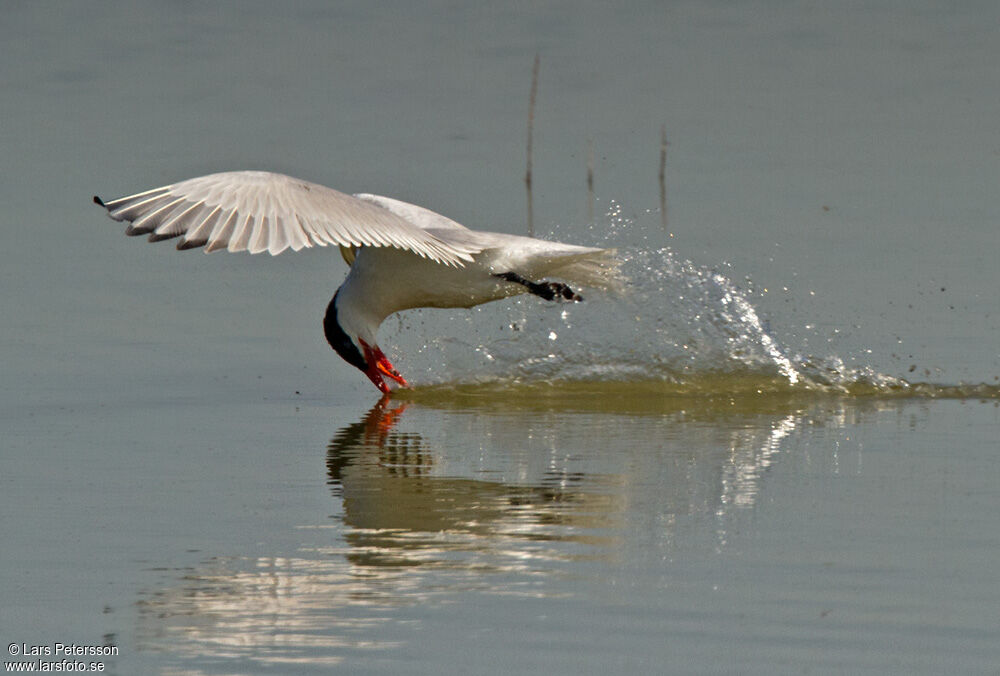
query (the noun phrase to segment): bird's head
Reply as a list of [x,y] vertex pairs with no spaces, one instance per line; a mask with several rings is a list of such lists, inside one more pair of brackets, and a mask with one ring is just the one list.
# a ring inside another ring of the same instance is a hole
[[352,331],[345,330],[338,315],[337,298],[336,293],[328,306],[324,321],[324,331],[329,344],[343,359],[363,372],[382,393],[390,393],[390,388],[385,382],[383,376],[387,377],[404,387],[408,386],[407,382],[392,365],[371,336],[370,343]]

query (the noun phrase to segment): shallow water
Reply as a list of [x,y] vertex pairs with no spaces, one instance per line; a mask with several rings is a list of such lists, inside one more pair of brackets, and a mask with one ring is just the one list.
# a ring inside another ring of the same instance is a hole
[[[14,594],[35,624],[32,636],[65,635],[129,646],[129,653],[114,662],[118,674],[160,668],[166,673],[321,672],[335,664],[352,673],[545,671],[675,668],[680,671],[911,673],[990,673],[996,663],[996,572],[991,563],[1000,534],[991,513],[997,494],[993,479],[997,401],[828,396],[669,397],[656,408],[646,396],[628,400],[615,388],[580,396],[575,387],[538,396],[529,389],[498,397],[430,388],[353,415],[315,402],[280,402],[203,410],[179,408],[185,429],[161,420],[159,408],[133,407],[134,440],[81,425],[73,441],[77,462],[47,475],[61,480],[60,500],[75,507],[59,519],[62,538],[44,565],[46,583],[77,591],[70,600]],[[144,444],[138,459],[95,470],[90,462],[129,442]],[[82,550],[98,554],[90,568],[71,553]],[[40,526],[45,512],[27,518]]]
[[[0,26],[1,314],[0,351],[0,636],[19,646],[110,645],[120,654],[97,660],[115,674],[384,673],[996,673],[1000,663],[997,463],[1000,384],[996,93],[997,5],[879,2],[848,8],[765,2],[535,5],[531,10],[422,4],[237,4],[33,3],[6,8]],[[273,258],[187,254],[129,239],[90,203],[211,171],[248,168],[280,170],[346,190],[382,193],[428,206],[475,228],[523,233],[524,128],[531,63],[537,50],[542,65],[535,133],[535,224],[544,235],[619,248],[629,283],[618,297],[590,290],[579,305],[517,298],[468,311],[417,311],[387,321],[380,343],[415,387],[384,400],[323,342],[319,320],[345,269],[334,251],[318,250]],[[657,213],[659,129],[667,124],[668,230]],[[589,138],[595,149],[595,217],[588,223],[584,170]]]

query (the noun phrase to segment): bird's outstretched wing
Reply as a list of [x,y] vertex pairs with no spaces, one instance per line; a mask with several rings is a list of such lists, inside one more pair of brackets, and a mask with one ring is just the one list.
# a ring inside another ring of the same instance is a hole
[[422,229],[443,229],[468,231],[468,229],[451,219],[425,208],[388,197],[366,193],[359,193],[354,196],[360,199],[382,207]]
[[[386,246],[409,250],[419,255],[444,264],[460,266],[483,248],[472,242],[446,241],[423,229],[423,224],[410,221],[405,210],[387,208],[377,200],[360,199],[323,186],[280,174],[257,171],[240,171],[208,175],[106,202],[95,196],[94,201],[107,209],[111,219],[130,222],[125,234],[132,235],[148,234],[150,242],[179,237],[178,250],[205,246],[206,252],[218,250],[280,253],[289,248],[296,250],[314,246],[339,245],[343,247]],[[414,215],[434,212],[392,200],[396,204],[412,207]]]

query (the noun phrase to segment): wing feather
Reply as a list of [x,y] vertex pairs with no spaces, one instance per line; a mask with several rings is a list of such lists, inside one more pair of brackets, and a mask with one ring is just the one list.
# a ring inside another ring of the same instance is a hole
[[225,249],[234,230],[236,221],[240,218],[238,211],[232,211],[227,214],[225,212],[210,236],[205,248],[206,252],[211,252],[216,250]]
[[442,215],[425,208],[388,197],[366,193],[360,193],[353,195],[357,198],[384,208],[425,230],[434,229],[447,229],[468,230],[464,226]]
[[111,217],[117,220],[133,220],[157,204],[161,205],[166,203],[170,199],[162,193],[145,198],[124,206],[116,208],[109,207]]
[[200,202],[182,210],[180,209],[174,211],[171,215],[160,223],[150,235],[150,241],[160,241],[182,235],[186,229],[182,221],[194,212],[200,211],[203,205]]
[[177,248],[194,248],[205,245],[207,243],[213,227],[222,211],[220,206],[216,206],[213,210],[206,207],[203,211],[203,218],[186,233],[183,236]]
[[147,234],[154,231],[157,226],[165,219],[169,217],[179,205],[183,202],[183,198],[176,198],[172,200],[166,200],[153,205],[151,210],[147,210],[143,214],[133,221],[131,226],[126,229],[126,234],[132,236]]
[[443,238],[428,230],[428,226],[462,228],[458,224],[428,210],[391,199],[368,195],[351,196],[323,186],[280,174],[255,171],[241,171],[208,175],[105,202],[95,198],[113,220],[130,222],[125,232],[130,235],[148,234],[151,242],[180,237],[177,249],[204,247],[206,252],[219,250],[279,253],[283,251],[326,245],[396,247],[447,265],[461,266],[484,248],[479,243],[462,238]]

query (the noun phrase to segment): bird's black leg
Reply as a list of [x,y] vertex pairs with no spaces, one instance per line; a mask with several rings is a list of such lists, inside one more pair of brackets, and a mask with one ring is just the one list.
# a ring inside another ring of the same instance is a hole
[[583,301],[582,297],[565,284],[560,282],[535,282],[528,280],[514,272],[496,273],[492,276],[514,283],[519,284],[527,288],[529,292],[542,298],[549,301],[558,299],[562,299],[574,301]]

